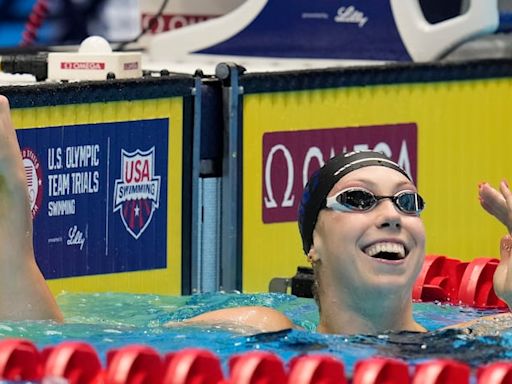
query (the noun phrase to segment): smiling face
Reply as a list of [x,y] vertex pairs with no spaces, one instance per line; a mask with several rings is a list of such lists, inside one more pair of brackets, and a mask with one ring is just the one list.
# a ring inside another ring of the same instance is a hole
[[[321,264],[320,271],[321,291],[333,289],[355,297],[360,295],[365,296],[373,291],[393,293],[403,298],[410,298],[410,292],[424,261],[425,237],[424,227],[420,216],[400,212],[390,199],[382,199],[373,209],[366,211],[341,212],[333,209],[324,209],[320,211],[313,235],[313,245],[308,255],[312,261],[320,260]],[[403,191],[416,191],[416,187],[403,175],[395,170],[380,166],[369,166],[351,172],[340,179],[329,193],[329,197],[348,188],[359,188],[380,196],[391,196]]]

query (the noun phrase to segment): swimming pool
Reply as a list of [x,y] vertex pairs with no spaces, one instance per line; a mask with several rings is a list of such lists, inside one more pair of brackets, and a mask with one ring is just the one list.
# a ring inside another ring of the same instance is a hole
[[[488,362],[512,358],[512,329],[490,328],[489,332],[477,335],[454,330],[436,330],[443,326],[474,319],[497,311],[480,311],[473,308],[431,303],[415,303],[414,310],[417,321],[433,332],[422,334],[404,332],[370,336],[321,335],[314,332],[318,316],[314,301],[285,294],[259,294],[217,293],[178,297],[169,296],[108,293],[94,294],[76,294],[66,293],[58,296],[58,301],[65,315],[66,324],[28,321],[0,323],[0,338],[17,337],[30,339],[40,348],[71,340],[83,340],[94,347],[103,361],[108,350],[131,344],[147,344],[163,354],[191,347],[209,349],[221,359],[225,371],[230,356],[256,350],[265,350],[279,355],[285,362],[304,353],[329,353],[344,362],[346,372],[350,375],[357,361],[376,355],[400,358],[413,365],[428,359],[447,357],[478,367]],[[253,335],[216,326],[206,327],[193,326],[163,327],[167,321],[178,321],[209,310],[242,305],[262,305],[274,307],[284,312],[305,329],[266,334]]]

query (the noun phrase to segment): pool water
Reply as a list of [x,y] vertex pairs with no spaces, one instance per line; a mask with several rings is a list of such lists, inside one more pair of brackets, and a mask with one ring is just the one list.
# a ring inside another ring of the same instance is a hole
[[[492,329],[486,334],[480,335],[470,334],[457,330],[439,330],[440,327],[470,320],[496,312],[432,303],[414,303],[415,319],[432,332],[424,334],[404,332],[370,336],[321,335],[314,331],[319,317],[313,300],[282,294],[203,294],[183,297],[105,293],[97,294],[75,294],[67,293],[58,296],[58,302],[64,312],[66,324],[38,321],[0,322],[0,337],[21,337],[30,339],[40,348],[71,340],[83,340],[92,345],[104,362],[106,350],[130,344],[147,344],[163,354],[189,347],[207,348],[220,357],[225,367],[229,356],[257,349],[269,351],[279,355],[285,362],[295,356],[306,353],[330,353],[344,362],[346,371],[350,374],[356,361],[376,355],[401,358],[412,364],[437,357],[448,357],[459,360],[475,367],[493,361],[512,358],[512,329]],[[210,310],[243,305],[261,305],[274,307],[282,311],[304,329],[265,334],[251,335],[217,326],[181,326],[168,328],[163,325],[169,321],[178,321]]]

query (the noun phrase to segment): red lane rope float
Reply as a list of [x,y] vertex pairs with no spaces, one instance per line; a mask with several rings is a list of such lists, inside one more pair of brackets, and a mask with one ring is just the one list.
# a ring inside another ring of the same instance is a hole
[[424,264],[413,288],[413,299],[429,302],[432,301],[450,302],[455,303],[458,301],[458,294],[462,277],[468,263],[449,258],[443,255],[426,255]]
[[379,357],[375,357],[356,362],[353,375],[352,384],[375,384],[402,383],[406,384],[410,382],[408,366],[404,361],[396,359]]
[[469,384],[470,376],[470,367],[467,365],[454,360],[446,359],[437,359],[419,364],[416,368],[412,384]]
[[190,348],[177,352],[167,354],[164,359],[165,371],[163,378],[163,383],[184,384],[194,383],[209,384],[217,384],[223,382],[223,375],[220,361],[218,357],[209,351],[202,349],[194,349]]
[[43,360],[41,355],[34,344],[28,340],[20,339],[5,339],[0,342],[0,378],[8,380],[16,380],[20,381],[25,380],[31,381],[32,380],[37,381],[42,379]]
[[229,363],[230,376],[226,383],[230,384],[281,384],[286,383],[286,375],[284,365],[281,359],[277,356],[269,352],[260,351],[246,353],[242,355],[235,355],[230,358]]
[[493,276],[499,262],[499,260],[491,258],[477,258],[470,262],[465,271],[461,281],[461,286],[459,290],[459,298],[462,303],[479,308],[505,308],[508,306],[496,296],[493,287]]
[[101,383],[102,367],[99,357],[93,347],[84,342],[64,342],[56,346],[43,349],[42,354],[45,360],[43,377],[59,377],[66,378],[70,384],[88,384]]
[[512,363],[508,362],[495,362],[478,368],[477,373],[477,384],[508,384],[512,383]]
[[427,255],[425,262],[413,289],[412,296],[414,300],[427,302],[431,301],[450,302],[454,304],[459,303],[478,308],[507,308],[506,304],[496,296],[493,287],[493,276],[499,261],[492,258],[478,258],[469,262],[463,262],[440,255]]
[[[287,369],[279,356],[269,352],[258,351],[232,356],[229,362],[230,372],[228,377],[223,377],[220,361],[216,355],[206,349],[185,349],[162,356],[152,348],[144,345],[131,345],[115,350],[108,350],[106,368],[102,366],[94,348],[85,342],[64,342],[39,352],[32,342],[22,339],[5,339],[0,342],[0,379],[18,381],[40,381],[46,378],[64,378],[68,384],[285,384],[387,384],[393,383],[408,384],[470,384],[471,368],[464,363],[449,359],[435,359],[418,364],[413,371],[405,361],[391,358],[373,357],[356,362],[351,381],[345,375],[343,362],[329,355],[304,355],[291,359]],[[496,362],[477,368],[475,384],[512,384],[512,362]]]
[[107,368],[104,377],[105,384],[152,384],[161,383],[163,371],[163,360],[156,350],[148,346],[142,345],[130,345],[116,350],[112,350],[107,353]]
[[329,355],[304,355],[292,359],[289,363],[289,367],[288,384],[312,384],[316,383],[327,384],[347,384],[347,380],[345,376],[344,366],[340,361]]

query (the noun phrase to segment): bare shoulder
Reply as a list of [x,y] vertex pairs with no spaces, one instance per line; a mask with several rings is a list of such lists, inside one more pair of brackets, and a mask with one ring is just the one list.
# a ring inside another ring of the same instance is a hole
[[209,325],[225,325],[230,327],[237,326],[245,328],[251,328],[260,332],[274,332],[295,327],[293,323],[289,318],[279,311],[272,308],[260,306],[243,306],[245,307],[226,308],[205,313],[183,321],[186,324]]
[[467,322],[461,323],[446,327],[445,329],[465,329],[472,334],[479,335],[493,335],[497,332],[502,331],[508,329],[512,329],[512,313],[508,312],[504,313],[486,316],[473,320]]

